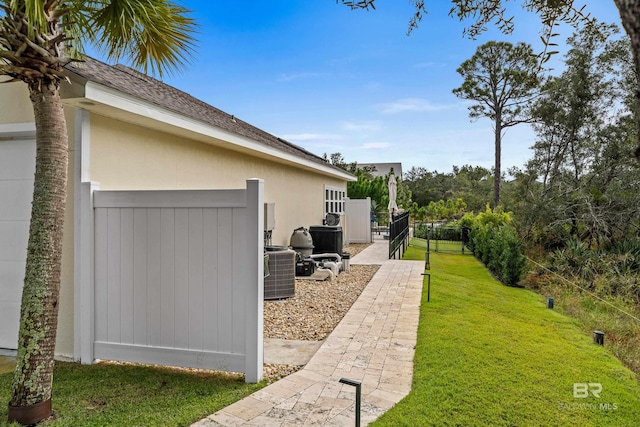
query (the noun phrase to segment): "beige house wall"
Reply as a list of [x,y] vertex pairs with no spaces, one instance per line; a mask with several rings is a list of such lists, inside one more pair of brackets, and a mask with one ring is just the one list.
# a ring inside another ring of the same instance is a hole
[[[288,245],[291,234],[295,228],[321,224],[324,212],[324,191],[326,185],[347,189],[345,181],[308,170],[303,170],[288,164],[261,158],[160,132],[91,113],[90,122],[90,180],[100,183],[101,189],[207,189],[244,188],[247,178],[263,178],[265,183],[265,202],[275,203],[276,226],[272,240],[273,245]],[[74,357],[74,229],[74,131],[75,107],[65,107],[69,141],[69,168],[61,283],[59,316],[56,352],[59,356]],[[32,123],[34,119],[26,85],[22,83],[0,84],[0,124]]]
[[0,124],[19,123],[33,122],[34,118],[32,106],[29,100],[29,95],[27,85],[21,82],[14,82],[16,83],[0,84]]
[[273,233],[272,245],[288,245],[290,236],[296,227],[322,224],[324,209],[324,185],[347,188],[345,182],[340,180],[255,157],[192,140],[184,139],[139,126],[118,121],[92,113],[91,118],[91,180],[100,183],[100,189],[210,189],[243,188],[247,178],[263,178],[265,183],[265,202],[275,203],[276,227]]
[[60,293],[60,302],[56,348],[56,354],[67,357],[72,358],[74,354],[74,168],[75,164],[74,157],[74,126],[75,108],[65,108],[65,117],[67,124],[69,143],[69,153],[67,191],[67,202],[65,212],[64,239],[63,246],[62,269]]

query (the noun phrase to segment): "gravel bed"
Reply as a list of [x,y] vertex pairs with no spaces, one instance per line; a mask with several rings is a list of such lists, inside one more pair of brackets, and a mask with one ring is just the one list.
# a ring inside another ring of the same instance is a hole
[[352,258],[366,248],[372,244],[370,243],[365,243],[363,244],[352,244],[345,246],[344,246],[343,250],[344,252],[348,252]]
[[322,281],[295,279],[296,295],[288,299],[264,301],[264,338],[273,338],[299,340],[320,341],[326,338],[344,316],[378,269],[378,265],[352,265],[349,271],[340,273],[332,284],[330,280]]
[[267,384],[270,384],[291,374],[303,368],[305,365],[295,365],[273,364],[263,364],[263,377]]
[[[319,281],[296,279],[296,293],[294,297],[287,299],[264,301],[264,338],[271,338],[316,341],[324,340],[341,320],[369,282],[378,269],[379,265],[351,265],[348,272],[341,272],[333,283],[329,281]],[[265,364],[264,371],[264,377],[269,382],[273,382],[302,368],[302,366],[290,365]],[[344,250],[350,253],[353,257],[370,244],[353,244],[345,246]]]

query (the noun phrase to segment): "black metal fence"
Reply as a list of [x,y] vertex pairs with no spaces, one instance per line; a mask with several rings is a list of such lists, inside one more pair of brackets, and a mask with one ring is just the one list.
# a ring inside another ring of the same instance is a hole
[[409,212],[404,212],[393,216],[392,216],[389,229],[389,259],[394,258],[394,260],[398,254],[398,258],[401,259],[408,245],[409,239]]
[[469,233],[468,229],[464,227],[450,227],[436,223],[416,223],[414,226],[414,236],[427,240],[427,250],[438,252],[443,252],[460,253],[464,254],[468,247],[466,247],[468,243]]
[[461,228],[453,227],[436,227],[431,230],[431,235],[429,241],[431,248],[436,252],[460,252],[464,254],[465,250],[465,242],[463,238],[463,231]]

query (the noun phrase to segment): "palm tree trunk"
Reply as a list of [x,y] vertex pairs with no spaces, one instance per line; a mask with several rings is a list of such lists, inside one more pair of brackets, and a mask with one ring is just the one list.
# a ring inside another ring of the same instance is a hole
[[22,424],[33,424],[51,415],[51,401],[61,270],[63,231],[66,199],[68,152],[68,139],[65,119],[57,82],[34,82],[29,85],[30,95],[34,110],[36,127],[36,167],[32,208],[21,311],[17,360],[12,387],[12,396],[9,406],[9,420],[13,419]]

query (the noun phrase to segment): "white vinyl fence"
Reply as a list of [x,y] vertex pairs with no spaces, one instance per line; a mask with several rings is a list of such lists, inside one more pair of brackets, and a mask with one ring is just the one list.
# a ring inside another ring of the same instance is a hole
[[245,372],[247,382],[257,382],[262,378],[263,346],[263,181],[247,180],[247,189],[237,190],[150,191],[95,191],[93,195],[95,213],[94,312],[94,342],[92,359],[104,359],[241,372]]
[[371,224],[371,201],[370,197],[365,199],[347,199],[345,203],[345,212],[348,226],[346,227],[347,235],[347,241],[350,243],[372,243]]

